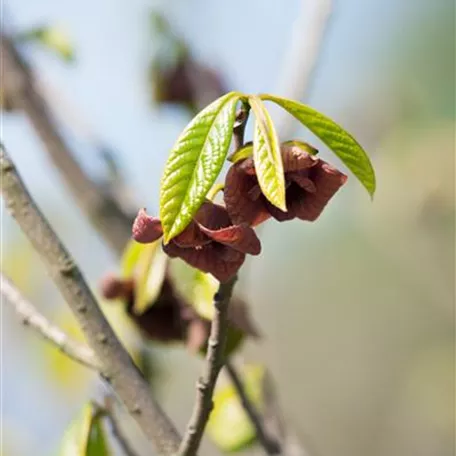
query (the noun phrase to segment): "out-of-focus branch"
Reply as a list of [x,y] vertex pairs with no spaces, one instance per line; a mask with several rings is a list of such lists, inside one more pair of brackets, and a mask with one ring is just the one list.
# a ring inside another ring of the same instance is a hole
[[225,283],[221,283],[217,292],[214,298],[214,303],[215,313],[212,321],[204,371],[197,383],[197,393],[194,408],[178,453],[179,456],[194,456],[197,452],[211,411],[213,407],[213,400],[212,398],[215,386],[219,373],[224,363],[224,355],[228,325],[228,309],[231,298],[233,292],[233,288],[237,278],[236,277]]
[[[321,52],[322,45],[330,22],[333,0],[313,0],[307,1],[301,0],[301,10],[293,26],[290,42],[283,66],[284,70],[279,81],[277,92],[284,97],[300,100],[307,97]],[[276,122],[278,133],[286,139],[290,136],[294,127],[293,118],[281,110]]]
[[114,390],[143,431],[146,436],[164,456],[172,456],[179,447],[180,437],[174,426],[152,396],[149,385],[134,364],[123,346],[119,341],[98,305],[80,270],[34,202],[6,151],[1,145],[0,151],[1,191],[8,210],[41,257],[52,279],[59,289],[77,319],[89,345],[93,350],[101,364],[101,374]]
[[9,37],[1,34],[1,52],[2,84],[6,97],[14,108],[24,112],[34,128],[51,160],[63,177],[75,199],[83,211],[89,216],[89,220],[113,249],[120,254],[131,234],[132,214],[126,213],[117,200],[89,177],[76,160],[55,124],[49,107],[39,91],[35,76]]
[[291,431],[289,424],[285,422],[279,403],[275,386],[271,374],[266,370],[263,380],[262,389],[264,404],[264,410],[263,415],[264,425],[269,435],[273,436],[280,442],[281,450],[281,455],[286,456],[316,456],[315,449],[309,450],[307,439],[305,446],[296,435]]
[[241,401],[243,407],[255,429],[258,441],[268,455],[280,455],[281,453],[280,445],[267,434],[264,425],[262,417],[258,412],[254,404],[250,401],[241,379],[232,363],[228,361],[225,365],[226,371]]
[[114,437],[115,437],[125,456],[138,456],[126,437],[123,432],[117,416],[114,409],[115,398],[111,396],[106,396],[104,403],[104,408],[105,416],[110,424],[112,433]]
[[93,351],[89,347],[82,343],[77,342],[71,339],[59,328],[48,321],[34,306],[34,305],[25,298],[11,281],[1,272],[1,280],[0,291],[3,298],[12,305],[24,325],[30,327],[36,331],[43,337],[54,345],[63,353],[77,362],[90,368],[99,371],[100,365]]

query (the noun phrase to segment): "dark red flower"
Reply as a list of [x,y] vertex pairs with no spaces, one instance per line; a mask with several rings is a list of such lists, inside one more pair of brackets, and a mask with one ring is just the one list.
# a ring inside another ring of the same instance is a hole
[[317,219],[328,202],[346,181],[348,177],[331,165],[296,145],[282,145],[281,150],[285,175],[287,212],[282,211],[271,204],[261,192],[252,158],[247,158],[232,165],[227,174],[225,183],[224,198],[226,208],[232,221],[237,224],[247,223],[251,226],[256,226],[272,216],[280,222],[297,218],[308,221],[313,221]]
[[[134,310],[134,302],[135,298],[134,283],[133,279],[121,279],[109,273],[101,282],[100,286],[102,295],[108,300],[119,299],[124,300],[126,313],[134,322],[142,333],[149,339],[163,343],[184,342],[190,351],[196,352],[206,347],[210,333],[210,321],[200,316],[184,299],[176,290],[170,277],[166,276],[157,299],[141,314],[137,314]],[[237,347],[240,341],[240,335],[244,334],[253,338],[259,338],[259,333],[251,318],[246,303],[238,298],[234,297],[229,307],[228,317],[231,328],[240,334],[232,337],[232,347],[226,347],[233,349]]]
[[[198,211],[193,220],[182,233],[171,240],[163,249],[171,257],[178,257],[194,267],[211,274],[221,282],[226,281],[233,277],[244,262],[246,254],[258,255],[261,250],[261,244],[253,229],[245,223],[233,224],[225,207],[206,201]],[[155,241],[161,237],[163,232],[160,220],[155,217],[148,216],[144,210],[140,210],[133,225],[133,237],[137,242],[146,243]]]

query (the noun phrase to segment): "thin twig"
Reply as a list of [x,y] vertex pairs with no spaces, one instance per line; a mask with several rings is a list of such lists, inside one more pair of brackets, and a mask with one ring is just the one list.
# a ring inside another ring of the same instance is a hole
[[212,398],[216,382],[220,371],[224,363],[224,356],[228,324],[228,309],[234,286],[237,278],[235,277],[225,283],[221,283],[217,292],[214,298],[215,313],[212,321],[204,371],[197,383],[197,391],[195,405],[184,436],[178,452],[178,456],[194,456],[197,452],[211,411],[213,407],[213,402]]
[[34,306],[34,305],[25,298],[13,283],[5,274],[1,273],[1,282],[0,291],[3,298],[10,303],[20,318],[22,323],[38,332],[43,337],[54,345],[63,353],[77,362],[96,371],[100,370],[100,365],[93,351],[83,343],[75,341],[69,338],[67,334],[47,320]]
[[[308,97],[321,52],[323,42],[329,28],[333,0],[301,1],[301,11],[293,26],[293,30],[291,34],[290,43],[287,47],[288,51],[285,56],[283,66],[284,70],[278,85],[277,93],[288,98],[301,100]],[[276,123],[277,130],[281,136],[288,139],[296,123],[290,115],[280,109]]]
[[286,423],[278,401],[277,392],[270,372],[266,369],[262,383],[262,391],[264,403],[263,423],[269,435],[273,435],[280,443],[283,456],[314,456],[317,454],[313,447],[311,452],[309,449],[308,442],[308,438],[305,439],[306,445],[304,446],[302,442],[292,430],[288,423]]
[[39,85],[32,71],[9,37],[2,33],[0,46],[2,65],[2,89],[14,108],[24,112],[44,145],[44,149],[53,163],[64,179],[77,203],[88,216],[89,220],[111,247],[120,255],[131,234],[132,214],[127,214],[116,199],[102,188],[87,175],[75,158],[56,125],[50,109],[38,89]]
[[248,119],[250,110],[250,106],[244,103],[242,107],[237,111],[236,116],[236,120],[233,129],[233,153],[240,149],[244,144],[244,137],[246,126]]
[[172,456],[179,446],[180,438],[174,426],[151,395],[150,388],[147,382],[133,363],[129,355],[119,341],[98,305],[80,270],[34,202],[7,153],[1,144],[0,151],[1,191],[8,209],[41,257],[52,279],[59,289],[77,319],[89,345],[94,351],[101,364],[101,373],[122,401],[130,414],[136,421],[148,439],[155,444],[160,453],[166,456]]
[[115,398],[111,396],[106,396],[104,406],[105,416],[109,422],[111,427],[112,434],[116,439],[119,445],[126,456],[138,456],[136,452],[132,447],[127,438],[124,434],[122,430],[117,416],[114,409]]
[[229,361],[225,363],[225,368],[228,375],[241,401],[243,407],[255,429],[257,438],[260,444],[268,455],[280,455],[281,452],[279,444],[268,436],[265,430],[262,417],[247,395],[247,393],[241,379],[232,363]]

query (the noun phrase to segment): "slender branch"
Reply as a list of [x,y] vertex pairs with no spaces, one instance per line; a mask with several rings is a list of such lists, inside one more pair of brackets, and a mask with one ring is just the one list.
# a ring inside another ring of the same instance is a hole
[[244,138],[246,126],[249,115],[250,110],[250,106],[244,103],[242,107],[238,111],[236,114],[236,120],[233,129],[233,153],[243,147],[244,142]]
[[149,386],[116,336],[99,307],[81,272],[74,261],[32,199],[9,156],[1,145],[0,155],[1,187],[2,194],[8,209],[41,257],[49,273],[76,317],[90,346],[101,363],[101,373],[125,405],[128,411],[141,428],[148,439],[155,444],[160,453],[166,456],[172,456],[179,446],[180,438],[174,426],[151,395]]
[[8,99],[16,109],[24,111],[44,146],[45,151],[66,182],[73,196],[83,211],[89,216],[89,220],[113,249],[120,254],[131,234],[132,215],[126,213],[114,196],[108,193],[89,177],[76,160],[61,134],[56,126],[49,107],[39,91],[39,85],[33,73],[10,39],[2,33],[0,46],[2,65],[2,87]]
[[100,365],[93,351],[84,344],[75,341],[71,339],[59,328],[51,323],[23,296],[10,279],[9,279],[1,272],[1,282],[0,291],[3,298],[10,303],[20,318],[22,323],[38,332],[43,337],[57,347],[63,353],[77,362],[85,366],[98,371],[100,369]]
[[123,452],[127,456],[137,456],[136,452],[131,446],[127,438],[124,434],[122,430],[117,416],[114,410],[114,406],[115,398],[111,396],[106,396],[104,406],[105,416],[110,423],[112,434],[116,439]]
[[197,383],[197,387],[196,402],[183,439],[178,452],[178,456],[194,456],[198,450],[210,413],[213,407],[213,402],[212,398],[216,382],[220,371],[224,363],[224,355],[226,342],[228,323],[228,309],[234,286],[237,278],[236,277],[225,283],[221,283],[217,292],[214,298],[215,313],[212,321],[204,371]]
[[[301,2],[301,11],[293,26],[290,41],[283,66],[284,70],[279,81],[277,92],[282,96],[293,99],[302,99],[308,96],[320,55],[323,42],[329,28],[333,0],[313,0],[311,1]],[[276,124],[278,133],[285,138],[289,137],[295,124],[289,114],[279,110]]]
[[285,422],[279,403],[275,386],[270,372],[266,369],[262,384],[262,389],[264,404],[263,421],[269,435],[273,435],[280,443],[283,456],[314,456],[317,454],[314,449],[310,451],[307,444],[307,437],[305,447],[301,441]]
[[241,401],[243,407],[255,429],[257,438],[267,455],[280,455],[281,453],[280,447],[278,443],[267,435],[263,423],[263,418],[257,410],[254,404],[250,401],[241,379],[232,363],[228,361],[225,365],[226,371]]

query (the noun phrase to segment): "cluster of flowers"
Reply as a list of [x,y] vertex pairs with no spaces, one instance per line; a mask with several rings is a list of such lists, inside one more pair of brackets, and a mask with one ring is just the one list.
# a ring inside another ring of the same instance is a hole
[[[226,176],[224,191],[224,206],[206,200],[191,222],[182,233],[172,239],[163,249],[172,258],[178,257],[194,267],[211,274],[221,282],[226,281],[235,275],[243,263],[247,254],[258,255],[261,251],[261,243],[253,228],[271,217],[281,222],[297,218],[306,221],[313,221],[317,219],[329,201],[346,181],[347,176],[316,156],[309,153],[297,145],[284,143],[281,147],[281,151],[285,175],[287,212],[282,211],[271,204],[262,193],[256,174],[253,158],[243,159],[232,165]],[[140,210],[133,225],[133,238],[139,243],[149,243],[158,240],[163,234],[162,226],[159,218],[149,216],[144,210]]]
[[[206,200],[191,222],[182,233],[162,247],[171,258],[180,258],[192,266],[212,275],[221,282],[226,281],[234,276],[245,260],[246,254],[257,255],[261,252],[261,243],[254,230],[256,226],[272,217],[280,222],[297,218],[306,221],[313,221],[317,219],[331,198],[346,181],[347,177],[332,166],[297,145],[283,144],[281,150],[285,175],[287,212],[282,211],[271,204],[261,192],[252,158],[246,158],[232,165],[227,174],[224,189],[224,206]],[[108,300],[121,299],[125,304],[126,312],[147,338],[162,342],[184,342],[191,351],[203,350],[206,346],[210,330],[210,321],[200,316],[177,290],[170,275],[166,274],[158,297],[141,315],[134,312],[135,284],[133,279],[124,280],[109,274],[101,284],[102,295]],[[246,304],[235,296],[229,308],[230,327],[239,337],[233,342],[237,346],[243,335],[256,338],[260,335],[250,318]],[[133,223],[133,238],[140,243],[156,242],[163,234],[162,225],[159,218],[149,216],[142,208]]]

